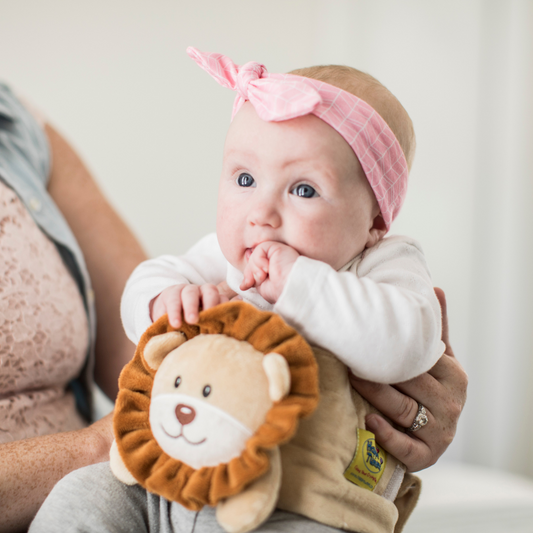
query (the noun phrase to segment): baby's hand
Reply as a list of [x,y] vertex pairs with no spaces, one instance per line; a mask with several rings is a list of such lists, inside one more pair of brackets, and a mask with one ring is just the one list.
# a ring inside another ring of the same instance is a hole
[[182,313],[187,323],[192,324],[197,323],[199,311],[208,309],[217,305],[228,301],[228,296],[221,291],[213,284],[204,284],[200,286],[189,284],[180,284],[169,287],[161,292],[157,297],[153,299],[150,305],[150,315],[153,322],[163,315],[167,313],[170,325],[175,328],[179,328],[182,324]]
[[262,243],[255,248],[249,258],[244,273],[244,279],[240,286],[240,290],[247,290],[255,286],[262,297],[267,301],[272,304],[276,303],[282,292],[289,274],[299,255],[293,248],[282,243],[269,241]]

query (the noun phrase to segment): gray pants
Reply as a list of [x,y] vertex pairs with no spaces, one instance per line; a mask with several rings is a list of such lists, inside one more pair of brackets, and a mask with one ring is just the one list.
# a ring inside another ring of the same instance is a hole
[[[225,533],[216,520],[214,508],[206,507],[199,512],[189,511],[180,505],[148,492],[138,485],[132,486],[125,485],[116,479],[110,470],[109,463],[100,463],[73,472],[58,482],[40,509],[29,529],[29,533],[81,532],[86,533],[139,533],[143,532],[178,533]],[[292,532],[299,533],[332,533],[340,530],[316,522],[302,516],[280,510],[276,510],[269,520],[255,531],[263,533]]]

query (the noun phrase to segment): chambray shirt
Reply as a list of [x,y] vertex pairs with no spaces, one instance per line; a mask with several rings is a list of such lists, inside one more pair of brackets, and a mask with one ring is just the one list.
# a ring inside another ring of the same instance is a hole
[[88,317],[90,338],[86,362],[80,376],[70,384],[75,394],[79,411],[87,420],[91,420],[92,408],[92,379],[94,360],[94,350],[96,317],[94,307],[94,296],[83,255],[76,240],[65,219],[48,193],[47,188],[51,165],[51,154],[47,138],[42,128],[6,85],[0,82],[0,179],[16,193],[40,228],[56,246],[65,264],[76,282],[81,294]]

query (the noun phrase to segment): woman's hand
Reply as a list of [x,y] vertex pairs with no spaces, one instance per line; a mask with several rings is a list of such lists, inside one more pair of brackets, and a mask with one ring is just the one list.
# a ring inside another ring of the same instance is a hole
[[414,472],[424,469],[434,464],[447,448],[454,438],[459,417],[466,401],[467,375],[455,357],[449,342],[449,333],[446,301],[444,293],[440,288],[434,288],[442,309],[442,339],[446,346],[445,353],[430,371],[409,381],[394,386],[374,383],[363,380],[351,375],[350,380],[355,389],[374,406],[397,425],[406,428],[410,427],[418,411],[418,401],[427,409],[428,423],[417,431],[405,433],[396,429],[382,417],[376,414],[367,415],[366,425],[375,435],[380,445],[404,463],[409,471]]

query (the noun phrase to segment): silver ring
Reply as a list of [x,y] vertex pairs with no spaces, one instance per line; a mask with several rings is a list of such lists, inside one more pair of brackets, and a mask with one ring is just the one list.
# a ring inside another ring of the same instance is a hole
[[428,419],[427,412],[424,406],[420,403],[418,403],[418,410],[412,424],[408,429],[408,431],[414,432],[418,430],[424,426],[428,423]]

